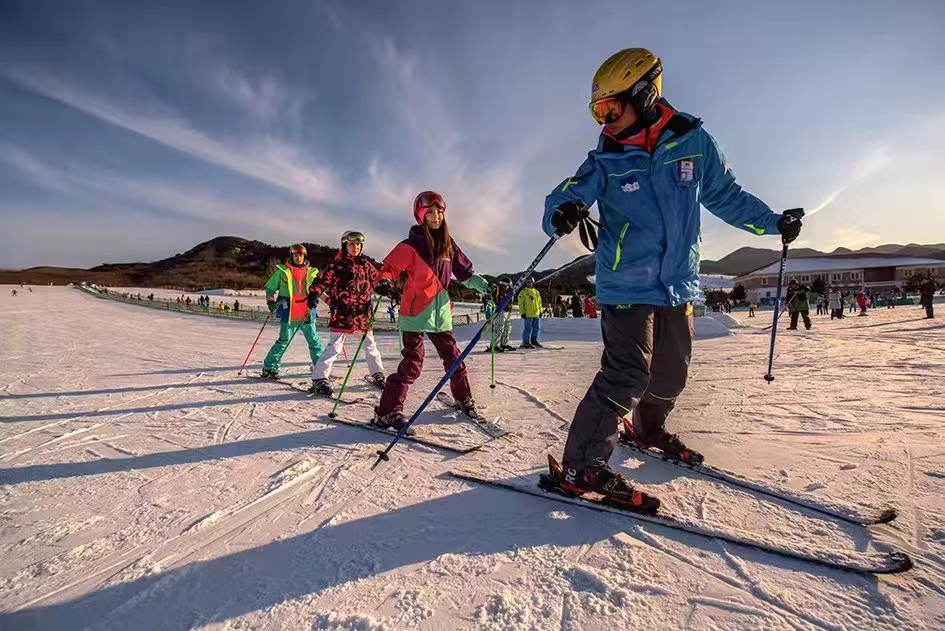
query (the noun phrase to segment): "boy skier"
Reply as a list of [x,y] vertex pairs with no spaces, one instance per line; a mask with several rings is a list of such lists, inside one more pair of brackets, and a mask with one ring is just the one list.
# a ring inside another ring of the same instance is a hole
[[372,330],[371,314],[373,289],[379,272],[363,254],[364,234],[354,231],[346,231],[341,238],[341,247],[337,255],[310,289],[312,296],[323,294],[330,307],[330,317],[329,321],[330,335],[328,347],[317,363],[313,371],[313,382],[310,392],[327,396],[332,394],[332,387],[329,380],[332,367],[338,355],[342,351],[347,334],[365,332],[365,352],[371,380],[377,387],[383,388],[385,384],[382,360]]
[[546,234],[567,235],[588,218],[588,207],[596,201],[600,216],[600,232],[596,260],[597,301],[600,307],[604,350],[601,367],[575,413],[560,466],[549,456],[552,476],[564,492],[575,494],[594,492],[604,495],[606,500],[634,511],[655,512],[660,501],[633,488],[621,475],[612,471],[607,463],[617,443],[620,418],[632,412],[632,422],[624,420],[626,438],[641,447],[659,449],[667,457],[691,463],[701,462],[702,457],[665,429],[665,421],[685,385],[693,336],[693,302],[699,295],[700,204],[730,224],[757,235],[781,233],[784,243],[795,240],[802,222],[790,213],[779,215],[738,185],[716,143],[696,117],[677,111],[661,97],[662,61],[645,49],[631,47],[606,59],[593,78],[590,107],[594,119],[604,127],[597,145],[572,178],[567,179],[546,198],[542,227]]
[[799,316],[802,317],[806,329],[810,330],[813,325],[809,316],[809,306],[808,289],[805,285],[800,285],[796,279],[792,279],[789,284],[787,299],[788,310],[790,315],[790,325],[787,330],[797,330],[798,320]]
[[290,257],[285,264],[279,264],[265,284],[267,307],[280,319],[280,334],[265,358],[261,378],[279,379],[279,369],[282,357],[296,331],[300,328],[307,342],[313,368],[320,358],[323,348],[315,327],[314,314],[310,312],[308,297],[309,289],[318,273],[318,269],[310,266],[306,258],[307,251],[303,244],[295,244],[290,247]]

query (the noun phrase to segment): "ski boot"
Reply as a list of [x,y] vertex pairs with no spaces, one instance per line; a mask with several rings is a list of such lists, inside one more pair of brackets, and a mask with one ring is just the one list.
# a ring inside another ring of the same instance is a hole
[[309,393],[322,396],[331,396],[333,393],[333,389],[328,379],[321,378],[313,380],[311,387],[308,390]]
[[641,450],[656,449],[660,451],[665,458],[693,466],[702,465],[704,458],[702,454],[692,449],[686,447],[676,434],[671,434],[662,429],[656,431],[649,435],[641,437],[634,433],[632,423],[629,419],[623,419],[624,431],[622,440]]
[[[564,495],[612,506],[633,512],[655,515],[660,507],[660,500],[632,487],[622,475],[614,472],[607,466],[580,471],[570,467],[567,463],[559,464],[553,457],[548,455],[549,474],[541,477],[541,484],[548,490],[552,490]],[[544,485],[552,485],[552,489]]]
[[506,344],[499,347],[505,351],[514,351],[517,349],[516,348],[510,345]]
[[531,349],[536,348],[530,343],[524,343],[518,347],[520,348],[518,349]]
[[369,376],[368,381],[380,389],[384,389],[386,385],[386,380],[385,375],[381,372],[377,372]]
[[264,368],[259,376],[261,378],[265,379],[280,380],[279,370],[270,370]]
[[473,419],[481,420],[484,418],[478,409],[473,398],[469,397],[465,401],[457,403],[457,409],[467,416]]
[[[394,411],[380,417],[375,408],[375,414],[370,423],[382,429],[391,429],[399,432],[407,425],[407,419],[401,411]],[[408,435],[413,432],[408,431]]]
[[544,348],[542,344],[541,344],[536,340],[531,340],[530,344],[531,344],[532,347],[539,348]]

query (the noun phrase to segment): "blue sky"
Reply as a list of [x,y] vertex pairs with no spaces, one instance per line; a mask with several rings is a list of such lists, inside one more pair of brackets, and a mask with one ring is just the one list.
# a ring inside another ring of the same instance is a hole
[[[827,249],[895,242],[945,242],[945,36],[945,2],[772,2],[765,1],[671,2],[528,0],[355,2],[278,0],[160,3],[131,0],[70,1],[0,0],[0,268],[46,264],[76,266],[164,258],[217,235],[236,235],[285,245],[298,239],[333,244],[344,229],[360,229],[368,235],[368,254],[383,256],[411,225],[410,203],[418,190],[439,189],[447,198],[451,231],[483,273],[522,269],[546,240],[539,226],[545,195],[578,167],[600,131],[587,112],[591,78],[600,62],[621,47],[647,46],[664,60],[664,95],[675,107],[701,117],[727,154],[741,183],[775,208],[824,207],[807,220],[800,245]],[[703,257],[715,259],[742,245],[776,248],[776,238],[750,236],[703,213]],[[576,236],[555,248],[547,266],[569,260],[581,251]]]

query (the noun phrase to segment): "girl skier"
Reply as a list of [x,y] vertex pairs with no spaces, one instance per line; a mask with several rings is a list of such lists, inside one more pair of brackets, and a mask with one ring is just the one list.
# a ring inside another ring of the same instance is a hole
[[[399,430],[407,423],[402,408],[410,385],[420,376],[424,357],[424,334],[428,336],[447,370],[460,354],[452,332],[452,304],[447,290],[451,277],[482,294],[489,291],[488,281],[474,273],[472,264],[451,237],[445,218],[447,206],[442,196],[432,191],[424,191],[413,202],[413,213],[418,225],[411,227],[408,238],[396,245],[383,261],[376,293],[389,296],[396,293],[393,283],[405,271],[407,276],[400,308],[399,326],[403,339],[402,359],[396,373],[389,375],[372,423],[381,427]],[[468,380],[465,364],[461,364],[451,377],[450,386],[453,397],[466,415],[478,415]]]
[[346,231],[341,237],[341,247],[335,258],[310,288],[310,296],[323,295],[330,307],[330,336],[328,346],[313,369],[313,382],[310,392],[327,396],[332,394],[330,375],[334,362],[342,350],[347,334],[365,332],[365,352],[372,382],[380,388],[386,386],[382,360],[373,335],[371,318],[373,288],[377,281],[378,271],[363,254],[364,234],[354,231]]

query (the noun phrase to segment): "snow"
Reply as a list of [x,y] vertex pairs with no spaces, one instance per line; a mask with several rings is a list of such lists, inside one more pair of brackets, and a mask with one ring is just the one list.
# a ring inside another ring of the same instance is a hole
[[[719,468],[826,501],[900,509],[896,522],[867,529],[810,513],[618,449],[612,464],[683,517],[780,543],[865,551],[897,548],[912,554],[917,566],[907,574],[876,578],[830,570],[608,514],[448,478],[444,473],[464,466],[511,478],[542,467],[547,453],[560,456],[569,420],[600,362],[599,320],[543,320],[546,351],[496,355],[496,390],[489,389],[491,355],[474,351],[468,364],[476,398],[512,435],[493,441],[459,417],[432,407],[417,428],[482,447],[462,457],[411,443],[397,445],[389,461],[371,472],[375,451],[387,444],[386,436],[328,421],[329,404],[279,384],[235,376],[259,324],[159,311],[105,301],[63,287],[34,287],[34,294],[0,295],[0,629],[542,629],[653,628],[892,629],[945,627],[945,383],[943,319],[924,320],[918,307],[872,310],[870,318],[815,318],[812,331],[779,331],[772,384],[765,383],[769,319],[732,314],[741,327],[731,329],[712,317],[699,318],[689,383],[669,424]],[[408,410],[416,406],[443,371],[429,345],[424,373],[410,392]],[[304,343],[290,347],[284,366],[294,381],[309,376]],[[378,334],[389,371],[396,367],[397,337]],[[276,332],[266,331],[252,358],[255,372]],[[351,396],[377,397],[364,381],[352,379]],[[369,403],[338,408],[353,418],[370,416]],[[476,329],[463,327],[456,337],[468,340]]]

